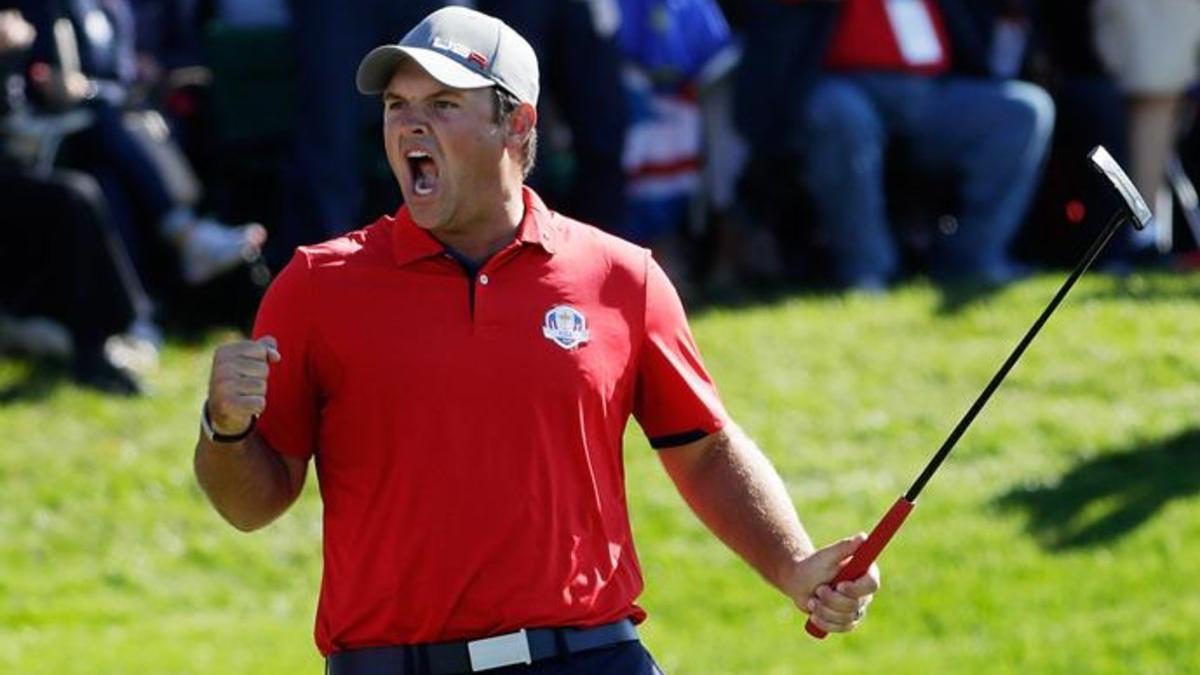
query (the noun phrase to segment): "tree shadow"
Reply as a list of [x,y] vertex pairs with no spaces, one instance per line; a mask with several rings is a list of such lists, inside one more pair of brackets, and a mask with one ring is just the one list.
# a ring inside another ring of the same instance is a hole
[[1107,544],[1130,533],[1148,521],[1168,503],[1200,492],[1200,428],[1148,445],[1090,459],[1078,465],[1052,484],[1018,486],[995,500],[1001,508],[1025,510],[1028,516],[1027,530],[1047,549],[1059,551]]

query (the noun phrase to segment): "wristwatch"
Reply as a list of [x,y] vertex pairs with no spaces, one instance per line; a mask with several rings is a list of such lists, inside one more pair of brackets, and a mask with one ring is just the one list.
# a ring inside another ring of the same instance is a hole
[[252,416],[250,423],[245,430],[237,434],[223,434],[216,431],[213,426],[209,416],[208,410],[207,399],[202,406],[201,423],[201,428],[204,435],[208,440],[219,443],[235,443],[243,440],[249,436],[256,426],[257,416]]

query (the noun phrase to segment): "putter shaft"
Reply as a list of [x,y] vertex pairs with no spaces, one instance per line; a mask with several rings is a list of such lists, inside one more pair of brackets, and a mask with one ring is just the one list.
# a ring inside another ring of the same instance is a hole
[[953,449],[958,441],[1020,358],[1044,325],[1080,277],[1084,274],[1128,216],[1126,209],[1119,209],[1110,219],[1101,233],[1096,239],[1054,297],[1023,337],[997,372],[949,435],[932,459],[905,494],[905,500],[915,502],[923,488]]
[[[867,572],[911,512],[920,493],[1027,348],[1080,277],[1085,273],[1125,220],[1131,217],[1129,210],[1122,208],[1114,214],[1051,301],[1026,333],[1000,368],[961,419],[907,492],[897,500],[839,572],[828,584],[835,589],[839,583],[859,578]],[[818,639],[824,639],[827,633],[810,619],[805,624],[806,632]]]

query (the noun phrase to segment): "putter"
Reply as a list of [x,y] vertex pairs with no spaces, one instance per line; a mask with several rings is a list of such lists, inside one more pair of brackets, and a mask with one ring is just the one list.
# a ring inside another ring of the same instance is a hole
[[[1049,304],[1020,341],[906,493],[900,497],[883,517],[829,585],[835,589],[840,582],[859,578],[866,573],[912,510],[921,491],[949,454],[975,418],[1076,282],[1094,261],[1115,233],[1126,220],[1132,220],[1135,227],[1140,230],[1147,225],[1152,216],[1149,208],[1126,174],[1103,146],[1097,146],[1087,155],[1093,166],[1110,182],[1121,197],[1121,204]],[[818,639],[826,638],[826,632],[810,619],[805,626],[807,633]]]

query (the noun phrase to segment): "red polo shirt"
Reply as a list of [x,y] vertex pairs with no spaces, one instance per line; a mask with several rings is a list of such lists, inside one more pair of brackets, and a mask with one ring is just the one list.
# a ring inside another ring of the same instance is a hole
[[941,57],[938,61],[916,65],[907,62],[901,50],[898,36],[887,11],[886,0],[841,0],[844,4],[826,58],[826,67],[836,71],[856,71],[871,70],[898,71],[934,75],[947,71],[950,66],[950,46],[939,7],[933,0],[919,0],[928,15],[941,51]]
[[646,614],[634,604],[643,584],[628,522],[622,454],[622,434],[632,413],[657,448],[683,444],[723,428],[728,420],[689,331],[678,296],[649,252],[548,210],[532,191],[525,189],[526,213],[514,242],[491,258],[472,280],[433,237],[412,222],[406,209],[336,240],[299,250],[264,297],[253,334],[276,336],[283,361],[271,367],[267,408],[258,425],[262,436],[278,451],[301,458],[315,455],[324,507],[324,571],[314,634],[322,654],[357,647],[474,638],[538,626],[588,626]]

